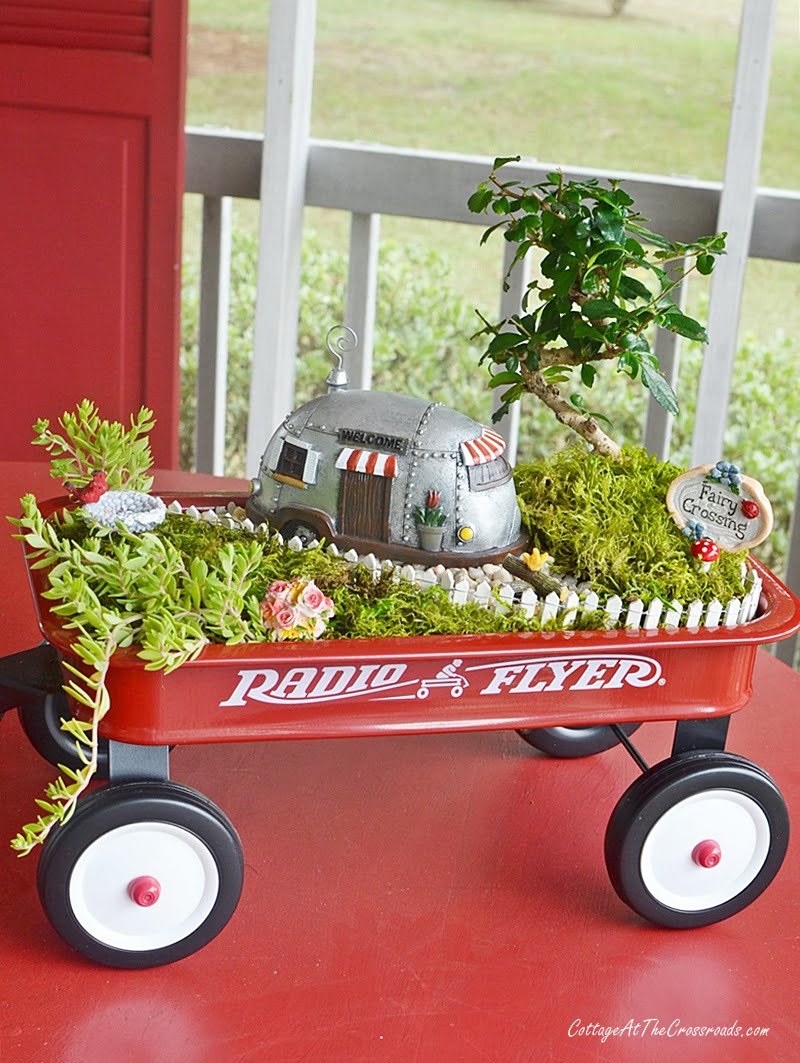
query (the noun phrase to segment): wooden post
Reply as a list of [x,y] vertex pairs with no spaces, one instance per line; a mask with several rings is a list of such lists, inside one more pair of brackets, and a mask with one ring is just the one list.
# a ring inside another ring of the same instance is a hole
[[726,165],[717,224],[718,231],[728,231],[727,254],[718,261],[712,279],[708,329],[710,341],[706,349],[699,385],[691,464],[695,466],[718,460],[722,455],[734,358],[736,351],[743,288],[751,238],[768,96],[774,21],[777,0],[744,0],[741,22],[734,95],[729,132]]
[[[648,401],[644,432],[644,448],[666,462],[669,459],[674,416],[664,409],[651,394]],[[662,328],[656,330],[655,353],[658,358],[661,371],[672,388],[677,392],[678,386],[680,344],[678,335]],[[683,281],[673,290],[672,296],[676,304],[683,311],[686,298],[687,283]]]
[[[529,283],[529,260],[525,258],[517,263],[508,279],[509,290],[501,290],[500,309],[500,319],[505,319],[521,312],[522,299]],[[506,441],[505,457],[512,466],[516,461],[519,437],[520,402],[513,404],[509,412],[494,426]],[[517,249],[517,245],[504,241],[503,276],[507,273]],[[498,388],[492,392],[492,402],[493,412],[497,410],[501,404],[501,393],[506,389]]]
[[358,345],[345,358],[345,367],[348,373],[350,388],[369,389],[371,385],[376,303],[377,269],[380,223],[380,215],[353,213],[351,217],[348,276],[346,298],[345,324],[354,330],[358,338]]
[[197,471],[220,475],[224,474],[225,456],[226,392],[228,353],[228,326],[231,246],[231,198],[206,196],[203,200],[202,240],[200,290],[200,310],[196,396],[197,404],[195,423],[195,465]]
[[293,406],[299,305],[300,259],[308,152],[313,77],[316,0],[274,0],[271,4],[264,148],[260,188],[261,209],[259,262],[247,444],[247,472],[255,474],[266,442]]

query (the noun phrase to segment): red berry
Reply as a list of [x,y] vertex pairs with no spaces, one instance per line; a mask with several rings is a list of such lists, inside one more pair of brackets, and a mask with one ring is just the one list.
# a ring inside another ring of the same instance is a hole
[[741,503],[741,509],[744,515],[749,519],[755,519],[760,514],[760,508],[756,502],[749,500],[743,500]]

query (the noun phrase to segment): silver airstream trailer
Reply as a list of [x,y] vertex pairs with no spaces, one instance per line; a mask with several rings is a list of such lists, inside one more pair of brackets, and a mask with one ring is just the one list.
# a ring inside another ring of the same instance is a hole
[[404,395],[348,389],[339,354],[329,345],[340,366],[327,377],[328,391],[289,414],[266,447],[247,507],[253,522],[267,521],[287,538],[298,534],[302,540],[324,539],[343,548],[414,563],[432,564],[431,547],[423,548],[424,530],[417,527],[418,514],[434,499],[442,522],[441,544],[435,546],[437,560],[447,564],[475,565],[499,560],[525,544],[511,469],[504,457],[505,441],[497,432],[444,405]]

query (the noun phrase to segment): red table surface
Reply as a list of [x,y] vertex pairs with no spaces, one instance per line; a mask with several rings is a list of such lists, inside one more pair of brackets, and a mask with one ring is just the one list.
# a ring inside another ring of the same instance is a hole
[[[512,731],[177,748],[173,755],[173,777],[204,792],[229,814],[245,844],[246,878],[242,902],[227,929],[203,951],[177,964],[142,972],[117,971],[93,965],[68,950],[47,923],[35,896],[35,858],[2,857],[0,1059],[12,1063],[72,1061],[383,1061],[698,1060],[780,1061],[800,1058],[800,954],[796,902],[800,889],[796,842],[772,887],[745,912],[717,926],[683,932],[654,929],[630,912],[614,895],[603,866],[602,843],[608,815],[637,770],[621,748],[584,761],[553,761],[531,750]],[[729,746],[774,774],[796,819],[800,810],[800,776],[793,748],[800,677],[764,653],[759,653],[753,702],[732,719]],[[0,838],[9,837],[32,812],[32,801],[53,774],[28,745],[12,712],[0,724],[0,769],[3,781]],[[2,542],[1,652],[21,649],[37,639],[17,543]],[[31,465],[0,465],[0,501],[8,513],[23,489],[46,492],[45,477]],[[639,745],[651,763],[668,755],[672,728],[662,723],[642,727]],[[742,1027],[740,1037],[678,1035],[679,1026]],[[203,489],[212,481],[171,473],[160,489]],[[602,1028],[629,1025],[631,1032],[602,1037]],[[765,1037],[745,1037],[748,1027],[768,1027]]]

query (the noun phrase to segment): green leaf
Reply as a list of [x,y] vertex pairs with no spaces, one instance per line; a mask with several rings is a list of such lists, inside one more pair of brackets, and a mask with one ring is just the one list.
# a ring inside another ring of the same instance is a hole
[[541,314],[539,325],[539,331],[546,334],[558,329],[562,316],[558,299],[553,299],[546,304]]
[[496,230],[504,225],[506,221],[500,221],[491,226],[484,231],[481,237],[480,242],[481,247],[484,243],[485,244],[491,234]]
[[594,210],[594,217],[596,228],[604,239],[614,244],[622,244],[625,239],[624,223],[621,216],[612,209],[601,204]]
[[704,327],[694,319],[683,314],[678,309],[669,309],[658,316],[659,323],[669,330],[691,340],[702,342],[708,342],[708,336]]
[[619,342],[622,347],[633,352],[638,352],[649,353],[650,346],[645,336],[640,333],[627,333],[621,337]]
[[493,164],[493,170],[497,170],[509,163],[515,162],[519,162],[522,156],[516,155],[518,156],[504,157],[496,157]]
[[575,337],[579,339],[592,340],[598,342],[603,342],[606,338],[603,331],[583,319],[579,317],[573,324],[573,333]]
[[508,371],[503,371],[492,376],[488,386],[492,389],[509,384],[518,383],[523,380],[519,373]]
[[652,294],[648,288],[639,280],[627,274],[623,274],[620,279],[618,291],[621,296],[626,299],[644,299],[648,301],[652,300]]
[[490,188],[480,188],[470,196],[467,202],[468,209],[474,213],[482,213],[492,199],[493,193]]
[[562,383],[570,379],[569,371],[563,366],[556,365],[552,365],[542,370],[542,374],[548,382],[557,384]]
[[514,385],[507,391],[502,394],[501,399],[503,403],[508,404],[519,400],[523,394],[524,388],[522,383],[518,383]]
[[712,254],[702,254],[697,257],[696,261],[698,272],[702,275],[708,275],[713,271],[715,262]]
[[641,376],[643,384],[651,393],[657,402],[668,412],[674,415],[678,414],[679,408],[676,396],[672,388],[664,376],[644,360],[641,364]]
[[596,377],[597,371],[595,367],[589,363],[584,363],[581,367],[580,371],[581,379],[584,385],[590,389],[593,385]]
[[652,231],[637,223],[628,221],[628,229],[646,242],[661,250],[671,252],[675,249],[675,245],[664,237]]
[[591,319],[599,319],[609,317],[616,317],[623,313],[622,309],[608,299],[602,298],[594,298],[586,301],[581,308],[584,315]]
[[502,332],[495,336],[487,348],[487,354],[492,355],[504,352],[520,344],[522,339],[519,333],[515,332]]
[[561,263],[561,268],[553,280],[553,288],[557,295],[563,297],[568,295],[577,278],[578,266],[577,259],[572,262],[568,259]]

